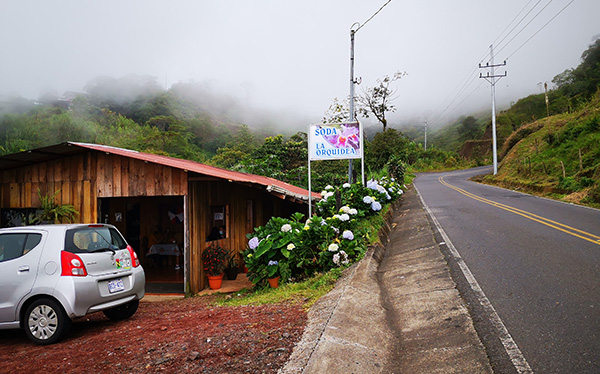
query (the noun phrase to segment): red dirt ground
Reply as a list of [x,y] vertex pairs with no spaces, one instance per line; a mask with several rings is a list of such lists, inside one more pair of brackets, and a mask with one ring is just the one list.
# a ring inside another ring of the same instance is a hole
[[186,299],[152,302],[142,302],[136,314],[128,321],[114,322],[109,320],[100,312],[75,321],[67,338],[56,344],[48,346],[38,346],[31,344],[22,330],[0,330],[0,353],[1,371],[7,373],[45,372],[50,373],[158,373],[276,373],[287,361],[295,345],[301,338],[307,321],[306,312],[301,305],[279,304],[256,306],[226,307],[210,305],[211,297],[196,297]]

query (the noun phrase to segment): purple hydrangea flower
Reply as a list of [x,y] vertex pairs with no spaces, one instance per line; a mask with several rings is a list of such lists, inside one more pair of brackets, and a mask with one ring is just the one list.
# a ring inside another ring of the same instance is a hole
[[248,245],[250,249],[254,250],[258,247],[259,243],[259,241],[257,237],[253,237],[253,238],[249,240]]

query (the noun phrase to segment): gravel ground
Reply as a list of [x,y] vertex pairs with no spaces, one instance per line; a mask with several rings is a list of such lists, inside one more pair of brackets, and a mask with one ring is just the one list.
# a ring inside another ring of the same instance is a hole
[[136,314],[128,321],[114,322],[109,320],[100,312],[75,321],[66,339],[56,344],[48,346],[36,346],[29,342],[22,330],[0,330],[0,359],[2,363],[2,372],[13,373],[37,372],[42,370],[48,373],[88,372],[93,373],[152,373],[156,372],[179,373],[276,373],[288,360],[296,344],[301,338],[307,322],[307,314],[301,305],[288,303],[257,306],[228,307],[211,305],[211,296],[142,303]]

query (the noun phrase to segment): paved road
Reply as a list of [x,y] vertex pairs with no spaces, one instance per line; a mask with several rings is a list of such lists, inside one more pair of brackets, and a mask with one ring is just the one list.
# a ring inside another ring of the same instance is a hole
[[418,192],[487,297],[532,370],[536,373],[600,373],[600,211],[531,196],[512,191],[470,182],[469,177],[490,172],[492,168],[484,167],[466,171],[419,174],[414,183]]

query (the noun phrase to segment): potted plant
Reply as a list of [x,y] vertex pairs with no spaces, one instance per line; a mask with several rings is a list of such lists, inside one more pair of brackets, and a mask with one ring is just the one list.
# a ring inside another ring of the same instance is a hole
[[278,288],[279,280],[280,279],[279,266],[280,262],[278,261],[272,260],[267,264],[268,274],[269,274],[268,279],[269,284],[271,288]]
[[209,285],[211,289],[220,289],[224,271],[227,261],[228,251],[217,243],[212,242],[210,246],[205,249],[202,254],[203,267],[209,281]]
[[234,280],[237,278],[237,274],[240,272],[237,254],[236,252],[232,252],[229,256],[227,262],[227,264],[224,271],[227,276],[228,280]]

